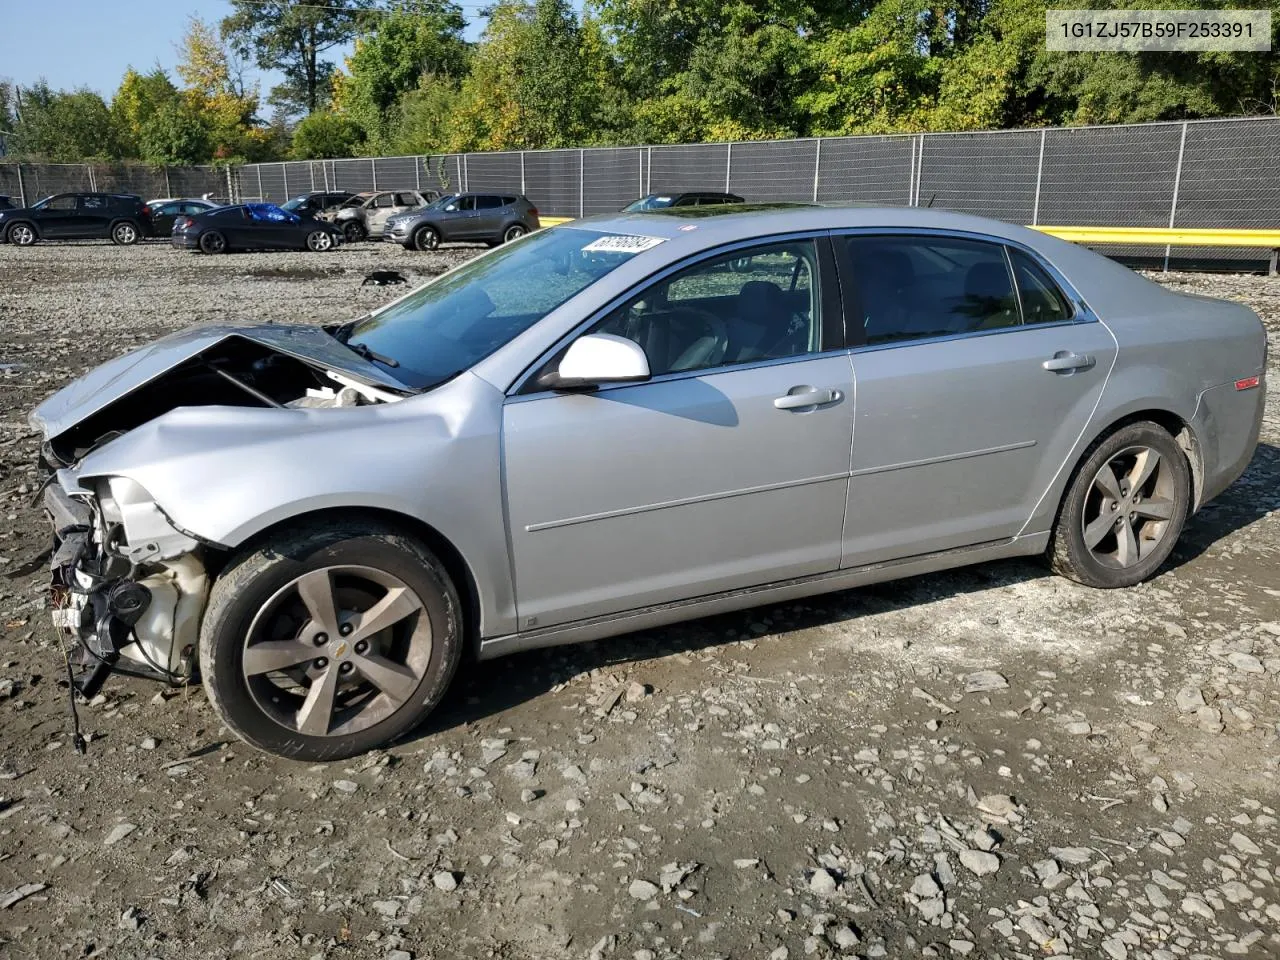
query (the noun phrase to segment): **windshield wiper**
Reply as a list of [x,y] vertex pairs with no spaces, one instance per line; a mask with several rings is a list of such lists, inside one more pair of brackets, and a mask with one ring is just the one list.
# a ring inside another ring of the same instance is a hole
[[373,350],[363,343],[355,343],[355,344],[343,342],[348,348],[365,359],[379,363],[391,368],[395,368],[400,366],[399,362],[393,358],[381,354]]

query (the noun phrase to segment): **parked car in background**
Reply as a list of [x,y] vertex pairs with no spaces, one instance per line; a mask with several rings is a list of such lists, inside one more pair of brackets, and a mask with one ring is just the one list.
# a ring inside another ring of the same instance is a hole
[[174,223],[179,216],[193,216],[216,208],[220,205],[203,199],[171,199],[149,201],[147,205],[150,210],[154,235],[160,237],[170,236]]
[[191,678],[189,650],[199,647],[199,675],[220,718],[249,744],[293,759],[333,760],[382,746],[416,727],[442,699],[468,646],[484,659],[1007,557],[1041,555],[1056,572],[1090,587],[1125,588],[1154,575],[1173,551],[1187,518],[1239,477],[1254,455],[1264,411],[1267,330],[1246,305],[1177,293],[1092,252],[1025,227],[935,209],[725,207],[591,218],[552,228],[464,264],[371,314],[342,324],[230,326],[182,331],[106,363],[41,403],[29,420],[42,435],[43,500],[53,523],[53,622],[79,644],[99,686],[114,661],[176,683]]
[[355,192],[340,190],[320,191],[303,194],[295,197],[282,204],[281,208],[303,217],[317,217],[323,213],[338,208],[356,196]]
[[129,245],[152,234],[150,211],[140,197],[133,195],[87,192],[54,195],[26,208],[0,210],[0,240],[20,246],[27,246],[42,240],[70,240],[108,238],[118,245]]
[[6,195],[0,195],[0,210],[9,210],[14,209],[16,205],[12,201],[10,197]]
[[745,203],[744,198],[734,194],[719,192],[701,191],[703,192],[687,192],[651,194],[636,200],[624,207],[622,212],[639,212],[662,209],[669,207],[706,206],[739,203]]
[[537,209],[526,197],[507,194],[466,193],[442,197],[418,211],[391,217],[386,222],[384,237],[405,247],[424,251],[436,249],[442,242],[482,242],[493,245],[512,241],[540,228]]
[[264,250],[283,249],[322,252],[333,249],[341,243],[342,232],[331,223],[301,216],[271,204],[252,203],[218,208],[193,215],[177,217],[172,230],[171,241],[174,247],[214,254],[255,249]]
[[415,211],[440,198],[438,191],[404,190],[360,193],[335,210],[322,214],[341,228],[347,242],[355,242],[369,238],[381,238],[388,218]]

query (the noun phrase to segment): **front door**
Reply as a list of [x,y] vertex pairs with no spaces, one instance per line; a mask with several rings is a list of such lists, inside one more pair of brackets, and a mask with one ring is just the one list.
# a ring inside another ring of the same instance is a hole
[[469,239],[475,237],[475,222],[477,215],[475,195],[462,195],[446,205],[438,222],[444,239],[455,240]]
[[735,267],[744,254],[714,255],[656,282],[602,319],[592,330],[628,337],[644,347],[654,379],[644,383],[607,386],[590,393],[537,392],[510,397],[504,411],[504,460],[520,629],[529,629],[833,570],[838,566],[854,415],[850,360],[842,342],[838,298],[828,280],[832,266],[825,239],[792,240],[755,248],[746,268]]
[[842,565],[857,566],[1007,538],[1019,533],[1089,423],[1117,350],[1109,330],[1076,308],[1044,267],[1023,250],[972,238],[898,235],[846,237],[866,343],[853,351],[858,403]]
[[76,194],[66,194],[53,197],[32,211],[32,218],[41,237],[46,238],[64,238],[74,234],[77,221],[77,209],[78,199]]

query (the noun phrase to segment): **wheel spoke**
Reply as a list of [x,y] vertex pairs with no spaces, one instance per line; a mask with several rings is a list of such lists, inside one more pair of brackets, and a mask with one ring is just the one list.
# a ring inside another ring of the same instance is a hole
[[1127,567],[1140,560],[1140,549],[1131,523],[1126,520],[1117,531],[1117,560],[1122,567]]
[[328,733],[331,721],[340,672],[332,665],[313,681],[303,704],[296,716],[297,729],[301,733],[314,736],[322,736]]
[[296,581],[297,591],[311,618],[318,631],[325,633],[331,638],[337,635],[338,623],[331,579],[328,569],[321,569],[304,575]]
[[1084,542],[1089,549],[1096,547],[1105,537],[1114,525],[1113,515],[1104,512],[1084,529]]
[[308,661],[318,656],[321,652],[306,644],[292,640],[259,643],[245,648],[243,670],[248,677],[285,669]]
[[1140,491],[1151,477],[1159,465],[1161,456],[1154,450],[1150,448],[1144,448],[1137,456],[1133,467],[1129,474],[1130,492]]
[[408,699],[416,688],[420,679],[409,667],[397,664],[381,656],[371,654],[352,658],[356,670],[377,687],[393,701],[400,703]]
[[1095,487],[1107,498],[1113,501],[1120,501],[1123,497],[1118,481],[1111,464],[1107,463],[1099,472],[1094,482]]
[[353,629],[347,638],[353,643],[371,636],[376,633],[401,621],[422,608],[422,603],[413,592],[403,587],[396,587],[389,590],[384,598],[367,611],[359,615],[351,621]]
[[1133,504],[1132,510],[1137,515],[1151,519],[1160,520],[1166,520],[1171,518],[1173,511],[1173,504],[1171,500],[1160,498],[1150,498]]

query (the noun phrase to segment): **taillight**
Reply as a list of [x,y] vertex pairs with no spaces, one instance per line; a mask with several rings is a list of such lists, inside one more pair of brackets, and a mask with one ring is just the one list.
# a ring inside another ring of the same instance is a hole
[[188,217],[184,217],[175,221],[175,227],[179,229],[186,229],[192,225],[194,221]]
[[536,207],[531,206],[529,210],[529,215],[533,217],[538,217],[539,213]]

